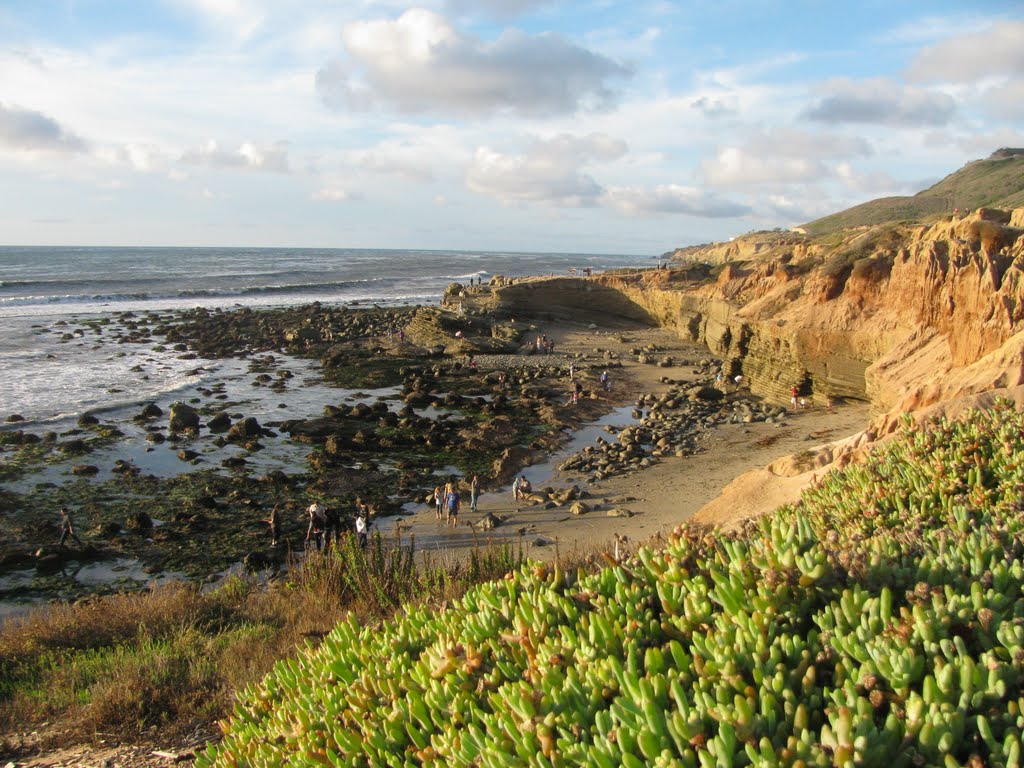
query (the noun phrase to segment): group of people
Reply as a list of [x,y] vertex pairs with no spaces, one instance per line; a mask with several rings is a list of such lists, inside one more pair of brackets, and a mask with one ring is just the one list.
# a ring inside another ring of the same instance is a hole
[[[326,507],[317,500],[306,509],[308,522],[305,542],[311,542],[320,551],[331,546],[342,534],[340,520],[335,509]],[[359,546],[365,547],[368,539],[368,530],[371,523],[369,506],[356,496],[355,508],[354,530]],[[279,507],[275,505],[267,522],[271,527],[272,545],[276,546],[280,535],[280,520]]]
[[[722,371],[721,370],[716,374],[715,381],[715,388],[720,389],[723,393],[727,392],[726,382]],[[744,382],[744,378],[742,374],[738,374],[731,378],[735,386],[737,391],[741,388]]]
[[514,501],[519,501],[526,498],[532,491],[532,486],[531,484],[525,475],[520,475],[514,479],[512,486]]
[[791,406],[795,409],[805,409],[807,406],[807,400],[799,395],[799,390],[797,386],[793,386],[791,389]]
[[541,334],[536,337],[534,344],[535,352],[547,354],[553,353],[555,345],[553,340],[549,338],[546,334]]
[[[461,508],[461,496],[458,483],[453,478],[442,487],[437,485],[433,492],[433,500],[435,508],[436,518],[439,522],[443,518],[448,526],[457,527],[458,514]],[[475,474],[469,479],[470,503],[470,510],[476,513],[480,490],[479,477]]]
[[[569,397],[566,404],[571,405],[578,405],[583,393],[583,386],[581,381],[575,377],[575,366],[570,362],[569,373],[569,377],[571,383]],[[599,377],[599,382],[603,391],[607,392],[611,392],[611,380],[608,371],[604,370]]]

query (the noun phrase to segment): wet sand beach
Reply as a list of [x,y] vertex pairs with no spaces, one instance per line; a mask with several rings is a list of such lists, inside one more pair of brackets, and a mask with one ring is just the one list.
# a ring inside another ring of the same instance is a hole
[[[728,484],[747,471],[763,467],[780,458],[856,434],[867,426],[869,411],[867,403],[849,402],[836,405],[832,413],[820,405],[789,413],[781,423],[760,422],[725,424],[704,431],[698,438],[699,451],[684,457],[669,455],[644,469],[591,482],[585,474],[557,469],[568,455],[592,444],[598,435],[613,442],[616,430],[639,421],[631,415],[641,394],[660,396],[673,386],[665,381],[696,384],[701,377],[694,371],[697,361],[710,359],[705,348],[685,342],[667,330],[623,323],[601,328],[565,322],[535,326],[552,339],[559,354],[581,357],[578,364],[588,382],[595,385],[607,350],[622,367],[609,369],[613,381],[611,393],[599,392],[610,414],[575,432],[567,447],[522,470],[534,489],[579,487],[587,512],[573,515],[571,502],[550,507],[513,499],[511,484],[484,489],[475,514],[470,511],[468,493],[463,493],[459,524],[455,529],[437,521],[432,505],[411,502],[403,516],[381,520],[377,528],[388,535],[399,531],[405,544],[412,535],[418,550],[437,556],[464,556],[475,547],[498,543],[522,547],[532,558],[549,559],[569,552],[613,551],[618,537],[621,548],[632,549],[688,520],[705,505],[718,497]],[[669,368],[640,362],[629,351],[638,347],[657,348],[657,358],[668,355],[678,362]],[[727,398],[749,399],[750,393],[729,386]],[[496,518],[501,523],[490,529],[487,517]],[[481,358],[481,370],[486,370],[487,358]],[[611,433],[600,425],[612,425]]]

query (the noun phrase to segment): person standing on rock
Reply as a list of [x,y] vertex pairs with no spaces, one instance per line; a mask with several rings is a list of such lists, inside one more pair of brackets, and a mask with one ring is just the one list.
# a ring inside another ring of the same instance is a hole
[[79,546],[83,546],[82,542],[75,532],[73,522],[70,511],[67,507],[61,507],[59,511],[60,515],[61,536],[59,546],[63,548],[68,537],[73,538]]
[[520,480],[519,476],[516,476],[513,481],[512,485],[512,489],[514,501],[519,501],[520,497]]
[[470,508],[473,513],[477,513],[477,507],[480,489],[480,486],[478,477],[475,473],[470,480]]

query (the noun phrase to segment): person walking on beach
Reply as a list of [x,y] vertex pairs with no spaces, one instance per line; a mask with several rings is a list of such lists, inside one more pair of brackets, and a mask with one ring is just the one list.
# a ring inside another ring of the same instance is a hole
[[433,495],[436,515],[436,520],[441,521],[444,507],[444,498],[442,490],[440,486],[435,486]]
[[791,389],[791,406],[795,409],[798,405],[798,396],[799,394],[797,386],[793,386]]
[[314,502],[307,508],[308,526],[305,541],[308,542],[312,539],[318,551],[322,549],[324,541],[324,533],[326,522],[325,509],[323,505],[318,502]]
[[473,513],[477,513],[477,507],[480,489],[480,486],[478,477],[475,473],[470,480],[470,508]]
[[339,511],[334,507],[329,507],[324,509],[324,531],[323,536],[325,549],[333,546],[340,536],[341,530],[341,520]]
[[61,539],[60,537],[59,547],[63,548],[68,537],[73,538],[79,546],[83,546],[82,542],[75,531],[70,511],[67,507],[61,507],[59,511],[60,515]]
[[366,509],[365,505],[357,505],[357,510],[355,520],[355,531],[358,544],[360,548],[365,548],[367,544],[368,523]]
[[271,543],[272,548],[277,546],[281,532],[281,526],[279,505],[275,505],[272,509],[269,518],[264,522],[267,522],[270,530],[272,540]]
[[445,501],[447,513],[446,523],[453,527],[457,527],[457,518],[460,506],[460,496],[454,483],[449,483],[446,489],[446,496]]
[[607,370],[604,370],[599,378],[601,384],[604,391],[611,391],[611,384],[609,375]]
[[520,480],[519,476],[514,478],[512,485],[512,489],[514,501],[518,501],[520,498]]

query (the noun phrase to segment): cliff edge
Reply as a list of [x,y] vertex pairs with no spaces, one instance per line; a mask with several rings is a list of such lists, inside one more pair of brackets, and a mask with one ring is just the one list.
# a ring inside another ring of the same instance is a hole
[[951,216],[926,224],[890,224],[846,230],[823,237],[758,233],[729,243],[688,250],[668,268],[579,278],[535,279],[495,289],[495,302],[516,314],[558,315],[583,320],[617,316],[657,324],[704,346],[726,362],[733,375],[745,375],[753,393],[775,402],[787,402],[793,386],[813,404],[844,398],[870,401],[875,418],[862,434],[816,450],[812,463],[780,462],[734,484],[698,518],[725,523],[724,508],[741,515],[758,512],[743,501],[752,485],[785,479],[790,497],[832,464],[843,463],[867,445],[895,431],[901,413],[931,414],[998,391],[1021,401],[1024,388],[1024,208],[1013,210],[982,208],[964,216]]

